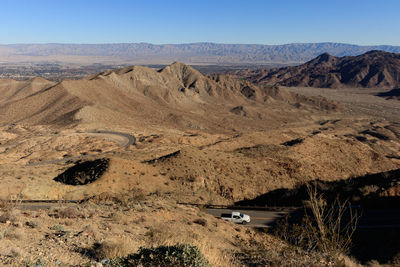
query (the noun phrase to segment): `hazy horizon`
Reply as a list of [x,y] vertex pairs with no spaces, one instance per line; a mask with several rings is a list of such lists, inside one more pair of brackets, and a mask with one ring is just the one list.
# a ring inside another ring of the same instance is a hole
[[176,43],[154,43],[143,41],[139,41],[137,42],[115,42],[101,43],[71,42],[38,42],[34,43],[34,42],[28,43],[30,42],[24,43],[0,43],[0,45],[4,46],[13,45],[102,45],[125,44],[139,44],[162,45],[179,45],[202,44],[207,44],[230,45],[249,45],[270,46],[280,46],[302,44],[339,44],[359,46],[391,46],[396,47],[400,45],[394,45],[382,43],[380,44],[366,44],[348,43],[335,41],[317,42],[301,42],[281,43],[277,44],[261,43],[235,43],[204,41]]

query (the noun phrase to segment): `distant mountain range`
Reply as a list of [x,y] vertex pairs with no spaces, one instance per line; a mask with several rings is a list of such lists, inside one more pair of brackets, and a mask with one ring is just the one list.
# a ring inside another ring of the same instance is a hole
[[329,54],[325,53],[306,63],[301,65],[274,69],[254,69],[242,70],[235,73],[243,78],[244,77],[256,84],[263,84],[291,86],[332,88],[353,87],[378,88],[400,88],[400,54],[373,50],[364,54],[356,56],[352,56],[336,57]]
[[169,64],[175,61],[180,61],[189,64],[208,64],[212,65],[235,64],[298,64],[303,63],[323,53],[328,53],[334,56],[356,56],[371,50],[380,50],[395,53],[400,53],[400,46],[390,46],[386,45],[374,46],[365,46],[337,43],[299,43],[280,45],[231,44],[204,43],[174,44],[157,45],[148,43],[122,43],[118,44],[22,44],[0,45],[0,62],[58,62],[93,63],[110,63],[155,64]]

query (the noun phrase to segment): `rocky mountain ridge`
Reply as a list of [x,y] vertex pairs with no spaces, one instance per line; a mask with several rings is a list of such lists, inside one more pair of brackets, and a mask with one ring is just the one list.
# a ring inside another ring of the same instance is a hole
[[275,69],[254,69],[242,70],[235,73],[238,75],[244,77],[257,84],[276,84],[286,86],[333,88],[353,87],[374,88],[396,88],[400,87],[400,54],[374,50],[358,56],[354,56],[336,57],[329,54],[325,53],[306,63],[298,66],[294,66]]

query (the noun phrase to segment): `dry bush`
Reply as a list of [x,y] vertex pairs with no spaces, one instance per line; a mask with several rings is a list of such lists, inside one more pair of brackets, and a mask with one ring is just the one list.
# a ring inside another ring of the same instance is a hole
[[31,221],[27,221],[26,220],[25,225],[31,228],[39,228],[41,227],[41,223],[37,220],[29,220]]
[[8,212],[14,210],[21,202],[21,200],[19,199],[8,198],[4,199],[0,199],[0,211]]
[[93,249],[95,257],[100,260],[103,259],[113,259],[117,257],[122,257],[128,255],[129,253],[132,249],[130,244],[128,240],[126,239],[119,238],[117,239],[110,239],[100,243],[95,243]]
[[[371,261],[370,261],[364,266],[369,267],[391,267],[400,266],[399,264],[380,264],[377,260],[373,260]],[[351,265],[350,267],[352,267]]]
[[198,224],[202,226],[207,226],[207,220],[200,218],[198,219],[196,219],[192,222]]
[[211,239],[206,236],[202,236],[187,229],[177,227],[173,225],[159,224],[152,228],[145,234],[147,238],[146,246],[154,247],[163,246],[173,246],[185,244],[189,244],[195,246],[200,249],[201,253],[205,256],[212,266],[235,266],[235,260],[232,255],[231,251],[222,251],[220,246]]
[[283,219],[275,231],[275,234],[292,245],[292,249],[300,249],[308,253],[320,253],[328,258],[338,261],[338,265],[345,255],[350,251],[352,239],[358,221],[358,217],[347,201],[342,202],[337,199],[332,203],[328,204],[322,195],[318,193],[316,187],[308,184],[307,189],[309,197],[308,208],[311,212],[310,214],[306,213],[299,224],[290,224],[288,218]]
[[13,210],[20,205],[20,204],[24,198],[24,196],[22,193],[22,192],[24,188],[19,188],[16,193],[10,193],[10,192],[4,197],[0,198],[0,211],[8,212]]
[[[12,246],[5,248],[2,252],[1,250],[1,255],[7,256],[13,259],[17,259],[16,258],[25,256],[26,253],[20,248],[16,246]],[[18,266],[14,264],[13,264],[13,266]]]
[[100,232],[97,224],[88,224],[83,227],[83,230],[87,235],[95,240],[100,240],[102,235],[101,234]]
[[56,231],[63,231],[64,230],[64,226],[62,225],[54,225],[48,228],[51,230]]
[[70,226],[74,225],[74,224],[76,221],[72,219],[65,219],[61,221],[60,222],[61,225]]
[[113,220],[115,222],[120,224],[121,225],[128,225],[130,222],[130,218],[123,213],[118,211],[116,211],[109,214],[109,218]]
[[119,265],[126,266],[177,266],[188,267],[192,266],[201,267],[209,267],[210,265],[208,261],[197,247],[191,245],[185,244],[180,245],[168,246],[163,246],[148,248],[140,248],[137,254],[130,254],[127,258],[122,260]]
[[363,267],[363,265],[359,264],[356,260],[348,256],[344,255],[340,255],[336,261],[335,264],[335,266],[352,267]]
[[109,218],[116,222],[118,222],[122,219],[123,215],[122,213],[118,211],[113,211],[115,212],[111,212],[109,215]]
[[5,228],[0,230],[0,240],[2,239],[6,239],[13,240],[11,239],[17,240],[21,239],[23,236],[23,232],[21,230],[13,229],[7,227]]
[[15,203],[7,199],[0,199],[0,210],[6,212],[13,209],[15,204]]
[[80,212],[76,209],[72,207],[65,207],[67,208],[58,209],[56,213],[56,217],[58,218],[67,219],[65,218],[71,219],[75,219],[82,216],[81,215]]
[[0,223],[5,223],[9,222],[14,225],[18,224],[19,223],[21,218],[20,215],[20,211],[15,209],[11,209],[1,215],[0,216]]
[[[341,202],[337,199],[329,205],[324,199],[322,195],[318,193],[316,187],[308,184],[307,189],[310,200],[309,203],[312,214],[312,216],[308,223],[309,236],[316,241],[316,244],[319,250],[324,253],[329,254],[337,258],[341,254],[347,254],[351,247],[352,237],[355,231],[358,220],[358,216],[354,212],[347,201]],[[349,214],[348,222],[343,221],[347,210]]]
[[146,199],[146,195],[139,189],[132,189],[128,191],[129,192],[118,194],[113,194],[106,192],[104,192],[98,195],[92,197],[86,200],[88,202],[94,203],[99,205],[116,204],[122,207],[127,208],[132,208],[137,204],[140,202],[144,201]]

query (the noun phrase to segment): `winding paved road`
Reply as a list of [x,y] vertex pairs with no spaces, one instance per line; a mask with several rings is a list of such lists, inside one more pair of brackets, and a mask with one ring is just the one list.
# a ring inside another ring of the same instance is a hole
[[116,135],[124,138],[125,140],[125,142],[121,144],[120,143],[121,147],[127,148],[132,145],[136,144],[136,138],[132,135],[120,132],[108,131],[96,131],[92,133],[99,134],[112,135]]
[[[94,132],[89,132],[89,134],[94,134],[105,135],[105,139],[106,138],[111,135],[114,135],[122,138],[122,140],[115,140],[116,142],[120,144],[121,147],[126,148],[127,148],[132,145],[136,144],[136,138],[132,135],[124,133],[119,132],[107,131],[92,131]],[[48,161],[42,161],[28,164],[25,166],[34,166],[52,164],[69,161],[70,160],[75,160],[82,159],[86,157],[92,156],[94,155],[80,155],[80,156],[61,158],[63,159],[56,159]],[[111,152],[109,151],[110,152],[96,154],[97,156],[102,155],[106,155],[104,154]],[[108,138],[111,139],[113,138]]]

